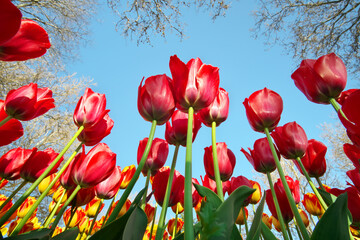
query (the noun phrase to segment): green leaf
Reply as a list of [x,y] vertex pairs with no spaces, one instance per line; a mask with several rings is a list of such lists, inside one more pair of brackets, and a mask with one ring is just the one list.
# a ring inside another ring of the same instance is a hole
[[265,240],[277,240],[277,239],[273,233],[271,231],[264,222],[261,221],[261,232],[264,239]]
[[241,186],[234,191],[211,215],[209,213],[209,219],[206,220],[206,225],[202,220],[202,239],[207,240],[218,240],[225,239],[223,240],[231,239],[234,224],[240,210],[244,202],[255,190],[245,186]]
[[132,204],[134,205],[138,205],[140,202],[144,194],[145,190],[145,188],[143,188],[137,195],[133,201]]
[[236,225],[237,224],[234,224],[231,236],[231,240],[242,240],[242,237]]
[[[194,225],[193,226],[194,232],[194,236],[196,236],[200,233],[201,227],[201,223],[199,222]],[[184,240],[184,232],[181,232],[183,233],[177,235],[174,239],[175,240]]]
[[143,210],[140,207],[136,206],[134,210],[130,216],[126,224],[123,235],[123,239],[127,240],[128,239],[134,240],[137,239],[142,240],[147,226],[148,221],[147,220],[147,216]]
[[5,238],[7,240],[46,240],[50,239],[50,236],[51,230],[49,229],[42,228],[44,229],[41,229],[29,232],[30,233],[20,234],[22,235],[13,236]]
[[78,227],[73,227],[75,228],[72,228],[57,235],[50,239],[55,240],[75,240],[77,237],[79,233],[79,231]]
[[338,198],[332,194],[329,193],[321,189],[318,189],[318,191],[325,202],[328,206],[329,206]]
[[208,188],[197,184],[193,184],[195,187],[197,191],[201,197],[206,197],[207,201],[214,203],[214,205],[217,205],[216,208],[221,205],[222,201],[221,200],[216,193]]
[[266,193],[265,191],[262,198],[262,199],[258,207],[257,208],[252,224],[249,232],[247,236],[246,240],[257,240],[260,238],[261,230],[262,215],[265,201]]
[[339,195],[336,200],[327,210],[321,218],[317,224],[315,228],[311,237],[312,240],[326,240],[330,239],[335,240],[339,240],[350,239],[349,230],[348,214],[347,201],[348,198],[346,193]]

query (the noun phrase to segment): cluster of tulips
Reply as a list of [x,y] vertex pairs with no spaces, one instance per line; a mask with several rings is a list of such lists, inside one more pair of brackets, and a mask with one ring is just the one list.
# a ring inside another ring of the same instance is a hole
[[[309,59],[302,61],[301,65],[291,76],[299,90],[312,102],[332,105],[346,129],[352,144],[344,144],[344,152],[354,164],[354,170],[346,172],[352,183],[345,189],[331,188],[322,184],[320,179],[326,171],[325,156],[327,149],[324,144],[314,139],[308,140],[305,132],[299,124],[292,122],[277,127],[283,110],[283,101],[279,94],[267,88],[252,93],[244,102],[247,117],[252,130],[266,134],[264,138],[256,140],[251,150],[240,149],[256,171],[267,175],[270,188],[262,193],[260,184],[243,176],[232,177],[236,161],[235,155],[224,142],[216,142],[216,127],[226,120],[229,112],[229,94],[220,86],[219,68],[204,63],[198,57],[185,63],[175,55],[170,58],[169,65],[172,79],[164,74],[153,76],[141,81],[138,91],[138,110],[141,116],[152,125],[149,136],[140,141],[137,154],[137,165],[128,166],[123,169],[116,165],[116,154],[102,141],[112,130],[114,123],[109,115],[104,94],[95,93],[88,87],[74,110],[73,120],[78,129],[73,137],[59,154],[50,148],[44,150],[16,148],[9,151],[0,158],[1,188],[11,181],[23,178],[22,182],[10,196],[0,195],[0,223],[2,235],[14,239],[172,239],[243,239],[236,224],[244,225],[247,239],[277,239],[271,230],[272,224],[285,240],[293,238],[289,224],[292,220],[299,239],[352,239],[360,236],[360,115],[356,108],[360,101],[360,89],[345,90],[347,75],[345,65],[339,57],[332,53],[315,60]],[[5,23],[0,25],[0,61],[20,61],[38,57],[44,54],[50,45],[46,31],[31,20],[22,20],[21,12],[8,0],[2,0],[0,4],[0,22]],[[0,146],[7,145],[24,135],[21,121],[29,121],[44,114],[55,107],[51,89],[38,87],[35,82],[9,92],[4,100],[0,100]],[[206,175],[199,181],[192,177],[192,144],[202,124],[212,129],[212,145],[204,149],[204,164]],[[291,160],[308,182],[313,193],[306,193],[301,201],[299,181],[285,175],[280,163],[281,157]],[[52,198],[47,218],[41,224],[36,216],[38,205],[50,194]],[[185,176],[175,170],[179,146],[186,147]],[[132,201],[128,198],[141,174],[146,178],[145,186]],[[320,217],[314,229],[310,229],[308,214],[300,208],[300,200],[308,213]],[[164,139],[154,138],[156,126],[166,124]],[[168,157],[169,144],[175,147],[171,167],[164,166]],[[78,140],[78,146],[65,162],[63,156],[73,143]],[[106,214],[97,220],[106,199],[112,199]],[[254,216],[251,225],[247,222],[249,204],[253,204]],[[175,218],[166,221],[168,206],[174,212]],[[16,195],[27,183],[32,185],[20,196]],[[273,184],[271,175],[277,169],[279,179]],[[41,193],[37,200],[31,195],[37,187]],[[263,213],[265,201],[272,216]],[[149,201],[154,195],[156,206],[150,206]],[[161,206],[160,216],[156,219],[157,205]],[[57,226],[63,217],[65,227]],[[123,188],[119,201],[115,198]],[[318,187],[313,183],[312,178],[317,181]],[[178,216],[184,211],[184,219]],[[87,152],[85,146],[92,147]],[[195,211],[197,220],[192,217]]]

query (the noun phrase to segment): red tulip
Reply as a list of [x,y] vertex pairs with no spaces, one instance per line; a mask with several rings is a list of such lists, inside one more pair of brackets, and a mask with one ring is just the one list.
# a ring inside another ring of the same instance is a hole
[[84,157],[85,159],[85,154],[84,149],[83,147],[83,151],[77,154],[73,160],[62,174],[60,177],[60,182],[61,186],[67,190],[71,190],[76,188],[77,184],[74,182],[73,177],[73,172],[74,164],[78,161],[83,161]]
[[206,126],[211,127],[212,127],[212,122],[216,122],[216,126],[218,126],[227,119],[229,110],[229,101],[228,92],[227,92],[222,88],[220,88],[216,97],[212,103],[208,107],[203,109],[199,112],[201,120]]
[[51,46],[47,32],[38,24],[31,20],[26,19],[22,19],[20,27],[17,32],[12,38],[5,42],[0,45],[0,60],[5,61],[22,61],[39,57],[45,54],[46,52]]
[[26,161],[34,156],[37,150],[38,149],[34,148],[32,150],[20,148],[16,148],[9,151],[0,158],[0,176],[5,179],[10,180],[16,180],[20,178],[20,172]]
[[112,152],[108,146],[104,143],[99,143],[88,152],[84,158],[77,161],[74,165],[72,173],[73,173],[73,179],[75,183],[83,188],[87,188],[92,187],[96,185],[104,180],[110,176],[112,172],[115,167],[116,161],[116,154]]
[[106,115],[91,127],[86,128],[82,131],[78,137],[78,140],[87,146],[93,146],[100,142],[100,141],[108,135],[109,135],[113,127],[114,123],[114,121],[110,118],[108,114],[104,114]]
[[333,53],[325,55],[316,60],[314,59],[307,59],[302,61],[299,68],[290,76],[294,81],[296,86],[307,98],[309,100],[315,103],[325,104],[329,104],[330,98],[338,98],[340,94],[345,88],[347,79],[347,75],[346,68],[342,60]]
[[343,105],[344,102],[350,94],[354,92],[360,90],[358,89],[351,89],[341,92],[340,96],[335,100],[341,105]]
[[[22,125],[20,121],[15,119],[10,119],[10,120],[0,127],[0,137],[1,135],[0,142],[0,147],[2,146],[7,145],[21,137],[23,134],[23,129]],[[4,109],[5,102],[2,100],[0,100],[0,122],[9,116],[6,113]]]
[[347,157],[351,160],[355,168],[359,169],[360,167],[360,150],[357,146],[349,144],[350,143],[345,143],[343,146],[344,153],[345,153]]
[[[55,152],[52,148],[47,148],[46,150],[42,151],[37,151],[32,157],[27,160],[20,171],[20,176],[25,180],[30,182],[34,182],[48,167],[57,157],[59,154]],[[52,169],[47,176],[48,176],[56,172],[58,167],[63,160],[63,156],[56,164]]]
[[[351,180],[354,185],[358,190],[359,192],[360,190],[360,174],[359,169],[352,169],[354,170],[350,170],[346,172],[347,175]],[[352,185],[350,184],[348,183],[348,185]]]
[[[167,230],[170,234],[172,234],[174,230],[175,226],[175,218],[173,218],[168,221]],[[184,224],[184,222],[181,218],[177,218],[175,233],[175,234],[180,232]]]
[[[142,173],[146,176],[149,169],[151,171],[151,175],[154,175],[157,171],[159,169],[164,166],[165,163],[169,152],[168,144],[165,140],[157,138],[155,138],[152,144],[147,158],[144,166],[142,170]],[[139,164],[144,152],[146,145],[148,141],[148,138],[144,138],[144,139],[140,141],[137,153],[137,163]]]
[[[0,211],[0,218],[2,218],[5,213],[13,206],[12,200],[9,200],[11,201],[7,203]],[[7,199],[7,197],[5,195],[1,194],[0,195],[0,207]],[[14,214],[16,218],[17,212],[14,213]]]
[[[243,176],[240,176],[236,177],[232,177],[230,182],[231,182],[229,191],[229,195],[238,188],[242,186],[246,186],[252,189],[253,187],[252,183],[245,177]],[[246,207],[250,202],[252,197],[252,193],[245,201],[243,205],[243,207]]]
[[[213,180],[206,174],[203,179],[202,176],[200,176],[202,183],[203,186],[208,188],[215,192],[217,195],[217,191],[216,182]],[[223,183],[222,181],[223,193],[225,196],[225,193],[229,191],[230,187],[230,181],[224,181]]]
[[44,114],[51,109],[55,107],[54,103],[54,99],[52,97],[52,91],[47,88],[38,88],[37,83],[31,83],[27,85],[10,91],[9,91],[6,97],[5,102],[5,110],[8,115],[14,118],[19,120],[26,121],[31,120],[39,116]]
[[[174,145],[179,144],[183,146],[186,146],[187,131],[188,119],[188,114],[177,110],[175,110],[171,118],[172,126],[171,125],[170,120],[166,123],[165,138],[168,143]],[[194,141],[198,132],[201,127],[201,122],[200,118],[198,114],[194,114],[193,119],[192,141]]]
[[4,43],[6,42],[14,36],[18,31],[20,27],[22,15],[20,11],[11,1],[12,0],[2,0],[0,3],[0,30],[1,34],[0,39],[0,46]]
[[[87,204],[92,200],[95,198],[95,188],[93,187],[89,187],[91,188],[81,188],[77,193],[75,197],[71,202],[70,205],[79,207]],[[71,190],[68,194],[69,197],[72,193],[72,191]]]
[[[301,161],[304,166],[310,177],[319,177],[323,176],[326,171],[326,163],[325,156],[327,149],[327,147],[322,143],[313,139],[312,139],[308,141],[308,148],[307,148],[305,156],[301,158]],[[294,161],[294,162],[301,173],[303,174],[303,173],[300,167],[297,162],[298,161]]]
[[[256,171],[263,173],[271,172],[275,170],[276,166],[275,161],[270,148],[267,138],[262,138],[257,140],[256,140],[254,144],[254,150],[248,149],[250,153],[246,152],[243,148],[241,150],[247,159],[253,166]],[[280,158],[280,154],[276,148],[275,147],[279,160]]]
[[82,126],[86,129],[92,127],[104,118],[104,116],[111,110],[106,110],[106,99],[105,94],[101,94],[93,92],[90,88],[86,88],[84,95],[80,98],[75,109],[73,117],[74,122],[78,127]]
[[[235,156],[231,150],[227,148],[227,147],[226,143],[222,142],[216,144],[217,153],[219,169],[220,173],[220,177],[222,181],[226,181],[229,180],[233,173],[234,168],[236,163],[236,159]],[[205,150],[204,157],[204,165],[206,174],[212,179],[215,180],[214,167],[213,159],[212,146],[210,146],[203,149]]]
[[[167,184],[170,172],[170,168],[168,167],[162,167],[156,174],[153,181],[152,188],[156,202],[161,206],[163,205],[164,198]],[[176,169],[174,172],[174,176],[173,181],[171,187],[171,191],[168,206],[172,206],[178,204],[176,203],[180,202],[183,197],[184,193],[184,183],[185,179]]]
[[338,115],[342,123],[347,130],[347,134],[351,141],[359,148],[360,148],[360,115],[357,106],[360,101],[360,90],[357,90],[350,94],[343,102],[341,109],[347,118],[346,120],[339,111]]
[[305,153],[308,146],[308,140],[305,132],[302,127],[295,122],[291,122],[284,125],[285,126],[276,127],[274,131],[271,134],[279,150],[280,154],[284,156],[287,159],[294,159],[303,157]]
[[330,193],[336,196],[338,196],[343,193],[347,192],[348,198],[348,204],[347,206],[352,216],[352,220],[353,220],[352,224],[355,225],[359,225],[360,223],[360,207],[359,209],[360,203],[360,193],[357,189],[356,187],[352,186],[343,190],[335,188],[330,189]]
[[[195,184],[199,185],[199,183],[197,179],[196,178],[192,178],[192,203],[193,207],[196,207],[201,201],[201,197],[197,191],[194,185]],[[180,202],[182,206],[185,206],[184,199],[184,195],[182,194],[181,202]]]
[[146,213],[148,225],[154,218],[155,212],[155,207],[152,207],[150,204],[146,203],[144,210],[145,214]]
[[95,189],[97,197],[103,199],[109,199],[113,198],[118,191],[120,187],[121,181],[121,168],[118,166],[116,166],[113,171],[111,175],[108,178],[96,185]]
[[171,79],[164,74],[160,75],[152,76],[146,79],[144,85],[142,85],[143,81],[142,80],[138,89],[138,101],[137,99],[138,110],[140,114],[146,121],[151,121],[156,120],[158,125],[162,125],[168,121],[173,113],[175,108],[175,104],[171,82]]
[[247,97],[243,103],[246,110],[246,114],[251,127],[254,131],[263,132],[266,127],[271,131],[275,128],[280,120],[281,115],[283,108],[283,103],[282,99],[279,94],[271,90],[264,88],[264,89],[253,92],[248,99]]
[[219,68],[204,64],[202,62],[199,58],[192,59],[186,64],[181,61],[176,55],[170,57],[170,63],[169,61],[170,70],[173,78],[174,94],[176,102],[176,107],[180,110],[186,112],[189,107],[193,107],[195,112],[209,106],[213,102],[219,91]]

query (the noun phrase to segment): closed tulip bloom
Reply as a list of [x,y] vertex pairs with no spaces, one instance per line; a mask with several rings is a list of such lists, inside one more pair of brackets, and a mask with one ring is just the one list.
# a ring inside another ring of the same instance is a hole
[[[276,164],[273,156],[271,151],[269,143],[266,137],[256,140],[254,144],[254,148],[252,151],[249,147],[248,149],[250,153],[246,152],[242,147],[241,151],[252,165],[257,172],[266,173],[274,171],[276,168]],[[280,159],[280,154],[276,147],[275,149],[277,154],[279,159]]]
[[146,79],[144,85],[142,85],[144,78],[141,82],[138,89],[138,98],[137,102],[138,110],[140,114],[146,121],[151,121],[156,120],[158,125],[162,125],[168,121],[173,113],[175,108],[175,101],[173,95],[173,91],[171,81],[169,77],[164,74],[160,75],[152,76]]
[[0,37],[0,46],[4,43],[11,39],[18,31],[20,27],[22,15],[20,11],[11,1],[12,0],[4,0],[0,2],[0,32],[2,33]]
[[276,217],[272,216],[271,217],[271,221],[274,227],[277,232],[281,232],[282,231],[281,229],[281,225],[279,221]]
[[[240,225],[244,225],[246,220],[247,220],[248,216],[248,212],[247,208],[242,208],[241,208],[236,220],[235,221],[236,224]],[[244,221],[244,218],[243,209],[245,209],[245,214],[246,218]]]
[[[357,146],[347,143],[346,142],[343,146],[344,153],[345,153],[347,157],[351,160],[355,168],[359,169],[360,167],[360,150]],[[0,163],[1,165],[1,161]]]
[[102,141],[103,139],[104,138],[110,134],[112,129],[114,125],[114,121],[110,118],[108,114],[105,114],[105,116],[92,126],[86,128],[82,131],[78,137],[78,140],[87,146],[93,146]]
[[173,233],[175,226],[175,224],[176,223],[176,227],[175,234],[180,233],[181,230],[184,224],[184,222],[181,218],[177,218],[177,221],[175,222],[175,219],[176,218],[173,218],[169,220],[167,227],[167,231],[171,234]]
[[216,126],[218,126],[227,119],[229,111],[229,101],[228,92],[227,92],[222,88],[220,88],[216,97],[212,103],[206,108],[202,109],[199,113],[201,120],[206,126],[211,127],[212,127],[212,122],[216,122]]
[[179,59],[176,55],[170,57],[170,61],[169,64],[171,73],[173,78],[174,94],[176,102],[176,107],[180,110],[186,112],[191,107],[193,107],[195,112],[209,106],[213,102],[217,95],[219,90],[219,68],[211,66],[212,65],[203,64],[200,58],[192,59],[186,64]]
[[337,98],[344,89],[346,85],[347,79],[347,73],[345,65],[341,59],[333,53],[331,53],[318,58],[317,60],[313,59],[307,59],[302,61],[299,68],[290,76],[294,81],[296,86],[306,97],[310,101],[316,103],[325,104],[329,104],[329,98]]
[[[203,186],[208,188],[215,192],[217,195],[217,192],[216,181],[212,179],[206,174],[204,177],[200,176],[202,183]],[[230,181],[224,181],[223,183],[222,181],[223,193],[225,196],[225,193],[229,191],[230,185]]]
[[[39,178],[52,162],[57,158],[58,154],[53,149],[49,148],[42,151],[38,151],[30,158],[26,161],[20,172],[20,176],[25,180],[30,182],[34,182],[37,178]],[[56,172],[58,167],[63,160],[63,156],[55,165],[51,170],[48,175],[50,175]]]
[[57,226],[56,227],[52,235],[52,237],[53,237],[63,232],[64,230],[65,232],[65,227],[61,227]]
[[[55,201],[51,201],[49,205],[49,213],[51,213],[54,209],[56,205],[56,202]],[[60,211],[64,204],[60,204],[55,213],[56,216]]]
[[73,177],[73,172],[74,166],[77,161],[82,161],[85,157],[86,155],[83,147],[83,151],[77,154],[74,159],[73,159],[65,170],[60,177],[60,183],[62,187],[68,190],[71,190],[76,188],[77,184],[74,182]]
[[101,229],[101,225],[99,221],[95,221],[94,225],[93,226],[93,230],[92,228],[91,232],[89,232],[90,230],[90,226],[92,225],[92,221],[94,221],[94,219],[93,219],[89,221],[89,226],[85,231],[86,234],[89,235],[89,236],[94,234]]
[[10,180],[16,180],[20,178],[20,171],[24,165],[26,161],[34,156],[37,150],[36,148],[31,149],[26,149],[19,147],[20,148],[16,148],[9,151],[0,158],[0,176],[5,179]]
[[[25,199],[25,200],[20,206],[17,211],[17,215],[19,218],[23,218],[28,212],[32,206],[33,206],[37,199],[31,196],[30,196]],[[37,209],[37,207],[35,211],[34,210],[34,215],[36,215]]]
[[[144,166],[142,172],[146,177],[148,170],[150,170],[152,175],[154,175],[157,171],[159,169],[164,166],[165,163],[168,155],[169,149],[168,144],[165,140],[157,138],[155,138],[152,143],[149,153]],[[144,152],[146,146],[149,138],[145,138],[139,142],[139,144],[137,154],[137,163],[139,164]]]
[[305,193],[302,202],[307,212],[312,215],[317,216],[321,216],[323,215],[325,211],[323,207],[321,205],[315,194],[311,193]]
[[[168,143],[174,145],[179,144],[185,147],[186,145],[187,132],[188,118],[188,114],[177,110],[175,110],[171,118],[171,124],[170,121],[166,122],[165,138]],[[201,121],[199,115],[200,114],[194,114],[193,119],[192,141],[194,142],[195,139],[198,132],[201,127]]]
[[[360,176],[359,169],[352,169],[354,170],[350,170],[346,172],[347,176],[349,177],[356,188],[360,191]],[[350,184],[348,183],[348,185],[352,185]]]
[[154,218],[155,210],[155,207],[153,207],[149,204],[148,203],[145,205],[144,212],[146,213],[148,225]]
[[106,179],[95,186],[96,195],[98,198],[105,199],[109,199],[113,198],[118,191],[120,187],[121,181],[121,168],[118,166],[116,166],[113,171],[111,175]]
[[[154,192],[154,196],[157,203],[161,206],[163,205],[164,198],[167,184],[170,173],[170,168],[168,167],[162,167],[154,177],[154,180],[152,185],[152,189]],[[175,169],[174,174],[173,181],[171,187],[171,191],[168,206],[172,206],[178,204],[176,203],[180,202],[183,197],[184,193],[184,184],[185,178],[176,170]]]
[[66,199],[67,201],[68,194],[65,189],[61,186],[59,186],[57,190],[54,193],[52,199],[53,197],[53,201],[57,203],[59,200],[60,202],[61,197],[64,192],[66,192],[64,196],[61,201],[61,203],[65,203]]
[[[117,217],[115,218],[119,218],[121,217],[128,211],[131,206],[131,202],[128,198],[125,203],[121,209]],[[114,201],[113,205],[112,205],[108,215],[109,217],[116,206],[118,204],[119,200],[115,202]]]
[[[53,180],[56,176],[56,173],[53,173],[42,180],[38,186],[38,189],[40,193],[43,193]],[[53,186],[49,191],[47,194],[47,196],[51,195],[56,191],[60,184],[60,182],[58,179]]]
[[[310,177],[319,177],[323,176],[326,171],[326,163],[325,156],[327,149],[327,147],[322,143],[313,139],[312,139],[308,141],[308,148],[307,148],[305,156],[301,159],[301,161],[304,166]],[[301,169],[297,162],[295,160],[294,162],[301,173],[303,174]]]
[[[237,176],[239,177],[232,177],[230,182],[231,182],[230,188],[229,191],[229,195],[238,188],[242,186],[246,186],[250,188],[253,188],[253,186],[251,182],[246,177],[242,176]],[[244,202],[243,207],[245,207],[249,204],[252,197],[252,195],[250,195]]]
[[[236,159],[235,156],[231,150],[227,148],[227,147],[226,143],[222,142],[218,143],[216,143],[216,147],[219,167],[220,177],[222,181],[226,181],[229,180],[233,173],[234,168],[236,163]],[[205,150],[204,154],[204,165],[206,174],[212,179],[215,180],[214,168],[213,157],[212,146],[210,146],[203,149]]]
[[14,89],[8,92],[5,101],[5,110],[8,115],[16,119],[24,121],[32,120],[33,119],[44,114],[51,109],[55,107],[54,103],[54,99],[52,97],[52,91],[47,88],[38,88],[37,83],[31,83],[16,89]]
[[85,213],[84,209],[80,208],[77,208],[75,211],[75,213],[70,221],[71,216],[71,212],[72,208],[68,208],[64,213],[63,218],[65,224],[68,228],[72,228],[78,225],[83,218],[85,218]]
[[344,101],[348,98],[348,96],[354,92],[360,90],[358,89],[348,89],[348,90],[341,92],[340,96],[335,100],[341,105],[343,105]]
[[91,88],[86,88],[84,95],[80,98],[75,109],[73,116],[74,123],[79,127],[83,125],[85,129],[94,126],[98,122],[103,119],[103,117],[111,110],[106,110],[106,99],[105,94],[101,94],[93,92]]
[[79,231],[80,233],[84,233],[85,231],[89,226],[89,218],[85,217],[81,219],[78,225]]
[[135,165],[129,165],[131,166],[127,166],[122,170],[121,175],[121,180],[120,189],[126,189],[132,178],[135,173],[136,169]]
[[[2,136],[0,139],[0,147],[3,146],[7,145],[20,138],[23,134],[23,129],[22,125],[20,121],[15,119],[10,119],[10,120],[0,127],[0,136]],[[0,122],[6,118],[8,117],[4,109],[4,103],[6,103],[2,100],[0,100]]]
[[261,199],[262,195],[261,188],[259,183],[255,181],[249,180],[251,183],[253,187],[254,190],[255,188],[255,192],[252,195],[250,202],[252,204],[257,204]]
[[262,220],[266,225],[269,229],[272,229],[272,218],[267,215],[266,213],[262,213]]
[[352,225],[359,225],[360,223],[360,207],[359,209],[360,203],[360,192],[356,187],[352,186],[343,190],[335,188],[330,189],[330,193],[338,197],[339,195],[344,193],[346,192],[348,196],[348,202],[347,206],[351,214],[353,222],[352,221]]
[[0,189],[1,189],[5,186],[6,186],[9,181],[6,179],[1,179],[0,177],[0,183],[1,181],[0,185]]
[[73,179],[75,183],[83,188],[87,188],[92,187],[96,185],[104,180],[111,175],[112,172],[115,167],[116,161],[116,154],[112,152],[108,146],[104,143],[99,143],[88,152],[84,158],[79,160],[74,163],[73,172],[72,170],[73,175]]
[[310,223],[309,220],[308,216],[307,216],[306,212],[301,209],[298,209],[300,215],[303,222],[306,228],[307,227],[308,227]]
[[[70,205],[79,207],[87,204],[92,200],[95,198],[95,188],[93,187],[89,188],[81,188],[78,192],[75,197],[71,202]],[[71,195],[72,191],[70,191],[68,195],[69,196]]]
[[282,126],[276,127],[274,131],[271,134],[272,138],[273,138],[280,153],[283,156],[287,159],[296,159],[297,157],[302,158],[306,151],[308,144],[308,140],[305,132],[302,127],[295,122],[291,122]]
[[[13,204],[11,199],[10,202],[7,203],[0,211],[0,218],[4,217],[3,216],[12,206]],[[1,194],[0,195],[0,207],[7,199],[7,197],[5,195]]]
[[102,202],[100,198],[95,197],[86,205],[85,210],[86,216],[90,218],[94,218],[96,214],[98,208],[101,203],[101,206],[99,212],[102,210],[105,204],[103,203]]
[[259,132],[264,132],[264,129],[267,128],[271,131],[275,128],[280,120],[281,115],[283,108],[283,102],[281,96],[275,92],[266,88],[252,93],[243,103],[245,108],[248,121],[253,130]]

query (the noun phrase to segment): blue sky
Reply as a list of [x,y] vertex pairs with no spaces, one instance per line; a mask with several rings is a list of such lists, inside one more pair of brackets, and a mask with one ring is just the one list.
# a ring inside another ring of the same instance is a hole
[[[295,61],[280,47],[276,46],[269,48],[263,44],[265,40],[260,38],[256,40],[252,38],[250,30],[254,25],[254,20],[251,14],[255,9],[255,1],[234,1],[224,18],[220,17],[214,23],[207,12],[200,11],[193,9],[188,9],[182,19],[188,24],[185,28],[186,37],[181,42],[175,34],[169,34],[166,40],[159,37],[154,37],[153,46],[145,45],[137,45],[136,40],[126,39],[115,31],[116,16],[105,6],[99,8],[98,13],[90,28],[92,32],[90,38],[91,44],[81,48],[80,61],[68,66],[68,72],[77,72],[77,76],[88,76],[94,79],[96,86],[91,87],[94,91],[106,94],[110,116],[115,122],[112,133],[104,140],[117,155],[117,162],[119,166],[124,167],[136,163],[137,148],[140,140],[149,135],[151,124],[143,120],[137,109],[137,90],[142,78],[164,73],[171,77],[169,66],[169,57],[175,54],[185,63],[192,58],[200,57],[203,62],[220,68],[220,86],[229,92],[230,104],[229,118],[217,129],[217,142],[226,142],[228,146],[234,153],[237,159],[234,176],[244,175],[250,179],[254,179],[254,172],[251,165],[240,151],[241,148],[253,147],[254,140],[265,136],[253,131],[248,123],[242,102],[253,92],[266,87],[280,94],[284,102],[284,109],[279,126],[294,120],[303,127],[307,134],[309,139],[314,138],[320,140],[321,130],[319,126],[325,122],[334,122],[331,117],[334,112],[331,106],[315,104],[309,101],[305,97],[295,86],[290,76],[300,63]],[[193,176],[200,180],[200,175],[205,175],[203,164],[204,148],[211,144],[211,129],[203,125],[198,134],[193,146]],[[185,156],[185,149],[180,149],[178,159],[177,170],[184,174]],[[156,127],[156,137],[164,138],[165,125]],[[170,146],[169,156],[166,165],[170,165],[172,157],[174,146]],[[136,186],[137,191],[143,187],[145,180],[141,177]],[[356,86],[349,75],[347,88]]]

